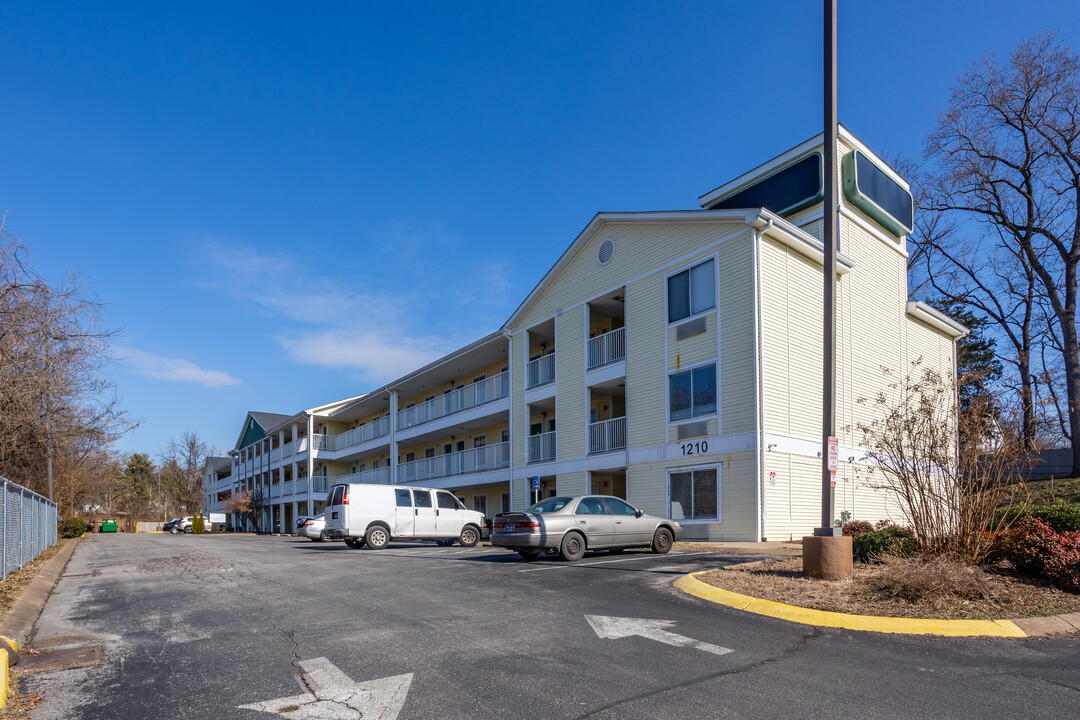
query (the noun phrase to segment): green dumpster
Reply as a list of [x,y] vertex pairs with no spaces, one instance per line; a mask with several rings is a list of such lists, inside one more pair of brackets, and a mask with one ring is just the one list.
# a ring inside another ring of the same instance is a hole
[[107,519],[102,521],[101,526],[100,532],[105,533],[117,533],[117,524],[116,520],[112,519]]

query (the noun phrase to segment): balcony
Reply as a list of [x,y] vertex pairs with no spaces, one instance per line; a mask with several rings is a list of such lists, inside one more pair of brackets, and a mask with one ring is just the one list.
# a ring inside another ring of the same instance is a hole
[[402,430],[413,427],[509,396],[509,372],[504,372],[480,382],[470,384],[410,408],[397,412],[397,429]]
[[334,437],[334,450],[341,450],[361,444],[377,438],[388,436],[390,432],[390,418],[387,416],[350,430]]
[[555,459],[556,453],[556,433],[553,431],[528,437],[527,458],[527,462],[541,462]]
[[505,442],[409,462],[399,465],[398,482],[415,482],[438,478],[482,472],[510,467],[510,454],[509,443]]
[[609,452],[626,448],[626,417],[619,417],[590,424],[588,430],[589,454]]
[[587,348],[588,370],[625,359],[625,326],[589,339]]
[[[360,483],[373,484],[393,484],[390,467],[388,466],[365,471],[339,476],[330,477],[325,479],[332,480],[334,484]],[[323,493],[328,490],[328,486],[322,489]]]
[[555,352],[549,354],[531,361],[526,366],[526,389],[537,387],[553,382],[555,378]]
[[312,434],[312,445],[316,451],[331,451],[335,450],[336,445],[335,443],[337,436],[322,434]]
[[284,481],[282,492],[283,496],[293,495],[293,490],[294,484],[292,480]]

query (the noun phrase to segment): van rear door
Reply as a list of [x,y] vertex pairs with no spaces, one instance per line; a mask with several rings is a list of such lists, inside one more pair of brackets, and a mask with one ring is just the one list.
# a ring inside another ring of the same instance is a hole
[[347,485],[334,485],[329,491],[324,515],[326,527],[330,529],[347,529],[347,518],[346,516],[348,507],[345,503],[345,499],[347,492]]

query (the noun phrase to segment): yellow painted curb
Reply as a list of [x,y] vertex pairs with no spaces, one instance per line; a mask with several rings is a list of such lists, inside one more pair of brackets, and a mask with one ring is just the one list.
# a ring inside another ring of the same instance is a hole
[[1010,620],[955,620],[906,618],[854,615],[799,607],[761,599],[728,591],[700,581],[695,576],[707,571],[701,571],[678,578],[673,585],[681,591],[705,600],[744,611],[808,625],[883,633],[961,637],[989,636],[994,637],[1028,637],[1025,633]]
[[0,649],[0,708],[6,707],[9,687],[9,668],[8,651],[5,649]]

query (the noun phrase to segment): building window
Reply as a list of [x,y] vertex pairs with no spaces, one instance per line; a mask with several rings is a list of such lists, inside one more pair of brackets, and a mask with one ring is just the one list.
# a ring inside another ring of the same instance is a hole
[[501,512],[505,513],[510,512],[511,507],[510,500],[510,492],[502,492],[501,495]]
[[717,409],[716,374],[716,367],[715,363],[669,376],[669,393],[670,420],[675,421],[715,413]]
[[675,322],[715,307],[715,283],[714,260],[710,259],[669,277],[668,282],[668,308],[669,322]]
[[486,515],[487,511],[486,505],[487,497],[486,495],[473,495],[473,509],[476,511]]
[[669,497],[670,503],[669,516],[675,520],[719,520],[718,508],[719,502],[718,473],[716,466],[703,469],[673,472],[669,476]]

